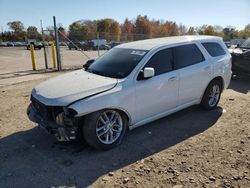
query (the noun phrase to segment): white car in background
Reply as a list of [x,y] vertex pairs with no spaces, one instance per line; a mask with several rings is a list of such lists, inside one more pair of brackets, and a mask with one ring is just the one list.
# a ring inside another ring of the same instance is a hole
[[199,104],[204,108],[208,110],[214,109],[217,105],[220,99],[221,93],[229,85],[231,77],[231,56],[221,38],[210,36],[179,36],[144,40],[118,45],[100,57],[91,64],[85,69],[79,70],[56,77],[42,83],[32,90],[31,99],[31,103],[27,109],[27,113],[30,119],[56,136],[58,140],[64,141],[73,140],[82,135],[89,145],[95,148],[104,150],[109,149],[121,143],[127,129],[132,129],[170,114],[190,106]]

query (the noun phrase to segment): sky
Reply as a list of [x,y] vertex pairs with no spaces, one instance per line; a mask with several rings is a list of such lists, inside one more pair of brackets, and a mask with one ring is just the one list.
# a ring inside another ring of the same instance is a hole
[[250,21],[250,0],[38,0],[0,0],[0,31],[8,30],[7,22],[19,20],[24,23],[25,29],[29,26],[37,26],[40,30],[40,20],[42,20],[44,29],[45,27],[53,25],[53,16],[56,16],[57,22],[61,24],[66,28],[73,22],[78,20],[110,18],[114,19],[120,23],[124,22],[125,18],[135,20],[138,15],[147,15],[150,19],[154,19],[174,21],[178,24],[182,23],[187,26],[200,26],[205,24],[214,25],[221,25],[222,27],[233,26],[237,29],[243,29]]

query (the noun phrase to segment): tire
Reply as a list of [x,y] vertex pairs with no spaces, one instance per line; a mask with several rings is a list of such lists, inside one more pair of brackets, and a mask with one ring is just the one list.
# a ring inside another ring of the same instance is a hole
[[207,87],[203,96],[201,103],[200,102],[201,107],[207,110],[211,110],[217,107],[218,104],[221,96],[222,87],[222,83],[218,80],[214,80],[210,82],[210,83]]
[[88,115],[84,118],[83,133],[84,138],[89,145],[94,148],[100,150],[107,150],[111,149],[120,144],[126,132],[127,128],[127,121],[128,123],[126,116],[120,112],[119,111],[106,109],[106,110],[99,111]]

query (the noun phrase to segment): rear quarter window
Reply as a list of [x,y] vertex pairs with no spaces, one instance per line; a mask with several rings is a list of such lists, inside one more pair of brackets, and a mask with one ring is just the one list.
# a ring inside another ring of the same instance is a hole
[[221,47],[221,45],[215,42],[205,42],[207,43],[202,43],[202,44],[207,51],[212,57],[216,57],[219,56],[224,55],[226,54],[225,50]]

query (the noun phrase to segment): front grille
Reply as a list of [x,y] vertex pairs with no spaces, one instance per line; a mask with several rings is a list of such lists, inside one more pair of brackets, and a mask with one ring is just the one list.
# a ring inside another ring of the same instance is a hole
[[63,112],[63,108],[58,106],[47,106],[42,103],[36,99],[32,96],[31,97],[31,101],[33,106],[35,110],[40,116],[49,120],[55,121],[56,120],[56,116],[60,113]]
[[44,118],[47,117],[48,113],[47,112],[46,106],[37,100],[32,96],[31,97],[31,101],[34,108],[38,114],[39,115]]

